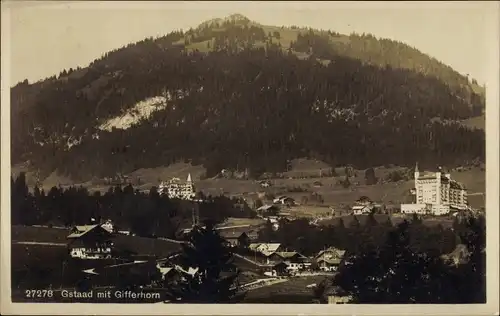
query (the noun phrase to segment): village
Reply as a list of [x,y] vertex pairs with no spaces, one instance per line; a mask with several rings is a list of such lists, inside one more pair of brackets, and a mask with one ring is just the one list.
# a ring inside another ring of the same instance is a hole
[[[325,247],[319,251],[305,255],[299,249],[293,249],[273,240],[264,240],[260,232],[267,227],[278,233],[284,224],[303,218],[294,212],[295,208],[301,207],[301,203],[287,195],[279,195],[266,200],[261,206],[255,205],[256,219],[228,219],[215,228],[230,250],[240,273],[238,291],[253,291],[261,288],[277,286],[303,280],[302,290],[311,293],[321,280],[335,275],[341,266],[350,264],[346,250],[331,246]],[[125,282],[119,278],[125,273],[138,275],[130,280],[131,286],[143,288],[163,288],[183,277],[196,274],[197,268],[185,265],[177,259],[181,256],[181,247],[189,233],[197,227],[205,227],[194,207],[191,227],[183,229],[178,237],[174,239],[156,237],[157,241],[170,245],[159,254],[154,249],[148,253],[130,253],[121,249],[122,242],[114,242],[126,238],[139,238],[126,229],[118,229],[111,220],[100,219],[98,223],[93,217],[90,224],[73,226],[65,236],[65,241],[56,245],[66,247],[69,260],[64,259],[68,270],[71,269],[91,286],[113,286]],[[435,172],[420,172],[416,164],[414,175],[413,203],[401,204],[399,208],[388,211],[386,205],[375,202],[366,196],[359,197],[348,210],[344,209],[338,210],[331,206],[321,215],[308,218],[309,225],[321,226],[340,218],[366,218],[366,216],[381,216],[392,221],[417,216],[433,220],[458,216],[475,211],[467,204],[467,191],[462,184],[451,179],[450,175],[439,170]],[[187,200],[196,203],[202,202],[196,193],[194,182],[189,174],[185,182],[177,178],[159,184],[158,193],[173,199]],[[329,303],[348,303],[350,298],[338,289],[329,294]],[[58,230],[62,235],[68,228],[52,226],[51,230]],[[261,187],[270,187],[269,181],[260,181]],[[155,279],[145,277],[156,273],[160,276]],[[29,241],[18,244],[30,245]],[[453,252],[450,256],[462,254]]]
[[[159,273],[161,277],[152,282],[147,278],[133,278],[133,288],[139,288],[143,290],[163,288],[172,282],[189,275],[193,275],[197,272],[197,268],[182,265],[177,259],[180,255],[179,251],[172,251],[168,256],[161,258],[157,256],[124,256],[115,246],[114,239],[124,234],[114,231],[111,221],[100,224],[75,226],[67,237],[67,247],[70,258],[67,265],[73,265],[80,268],[80,277],[87,281],[90,287],[117,286],[120,282],[117,278],[124,273],[140,274],[144,276]],[[241,272],[238,288],[241,291],[251,291],[300,278],[309,283],[304,285],[304,289],[311,291],[318,284],[312,281],[334,275],[338,268],[343,262],[345,255],[345,250],[329,247],[312,256],[305,256],[278,243],[267,243],[255,242],[257,227],[244,228],[227,230],[223,229],[219,230],[220,234],[226,241],[232,252],[237,265]],[[347,297],[336,297],[336,303],[349,301]],[[180,240],[171,242],[183,243]]]

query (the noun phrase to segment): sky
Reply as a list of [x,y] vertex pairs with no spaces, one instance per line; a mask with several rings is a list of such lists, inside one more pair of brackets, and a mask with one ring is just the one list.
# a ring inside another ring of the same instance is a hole
[[108,51],[151,36],[160,36],[177,29],[186,29],[197,26],[203,21],[232,14],[239,13],[261,24],[283,26],[295,25],[335,31],[342,34],[357,33],[370,33],[376,36],[401,41],[412,46],[452,67],[460,73],[476,79],[481,84],[486,83],[491,66],[487,62],[493,44],[498,45],[498,39],[493,43],[495,30],[498,26],[498,2],[450,2],[292,2],[135,2],[59,2],[54,4],[40,2],[8,3],[2,2],[2,20],[7,12],[10,16],[10,74],[11,86],[25,79],[32,82],[57,74],[64,69],[87,66],[90,62]]

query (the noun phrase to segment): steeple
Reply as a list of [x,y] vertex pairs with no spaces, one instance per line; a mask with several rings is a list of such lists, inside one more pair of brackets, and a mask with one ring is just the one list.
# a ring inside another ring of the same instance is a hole
[[189,173],[187,178],[187,182],[190,183],[192,182],[191,174]]
[[414,174],[414,178],[416,181],[419,177],[419,173],[418,162],[416,162],[415,167]]

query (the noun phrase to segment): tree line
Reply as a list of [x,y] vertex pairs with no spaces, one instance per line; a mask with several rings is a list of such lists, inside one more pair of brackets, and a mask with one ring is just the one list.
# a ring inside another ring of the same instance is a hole
[[[298,252],[306,256],[313,256],[326,248],[333,247],[344,250],[351,254],[359,253],[368,249],[379,248],[384,244],[389,233],[394,230],[394,225],[389,216],[370,214],[372,215],[350,216],[344,218],[351,220],[346,224],[341,217],[337,223],[323,226],[312,225],[307,219],[299,219],[292,221],[280,221],[278,230],[274,230],[272,224],[268,222],[259,232],[258,240],[262,242],[274,242],[281,243],[284,247]],[[413,251],[417,251],[433,253],[440,255],[452,252],[460,242],[459,234],[453,229],[459,226],[460,221],[456,218],[453,227],[445,228],[440,224],[431,226],[424,224],[420,218],[414,218],[409,226],[410,246]],[[363,223],[359,220],[364,217]]]
[[444,259],[435,253],[422,250],[416,250],[411,247],[411,223],[406,221],[397,226],[394,230],[390,231],[384,244],[378,248],[367,249],[346,259],[349,264],[342,265],[338,274],[333,278],[324,282],[324,290],[321,295],[325,302],[325,294],[334,287],[339,287],[342,294],[351,296],[353,303],[366,303],[396,304],[419,303],[447,304],[486,303],[486,287],[485,218],[481,217],[469,217],[458,226],[456,231],[468,251],[465,261],[458,263]]
[[66,189],[52,187],[47,193],[36,187],[30,193],[26,182],[25,174],[21,173],[16,179],[11,178],[11,225],[45,225],[64,226],[83,225],[110,219],[115,225],[117,230],[127,230],[134,234],[147,237],[151,236],[173,238],[177,237],[180,230],[193,226],[193,209],[197,209],[200,221],[209,220],[216,224],[223,222],[227,217],[256,217],[255,213],[242,199],[232,199],[222,196],[198,196],[204,201],[200,203],[176,199],[170,199],[164,195],[159,195],[155,187],[151,188],[149,192],[141,192],[129,185],[122,187],[118,186],[109,188],[104,194],[98,191],[91,193],[85,188],[70,187]]

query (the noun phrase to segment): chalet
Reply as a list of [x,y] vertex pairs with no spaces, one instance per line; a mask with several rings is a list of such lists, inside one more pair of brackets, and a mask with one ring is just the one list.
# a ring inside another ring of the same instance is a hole
[[275,263],[282,262],[286,264],[287,270],[292,271],[296,271],[301,270],[305,268],[309,265],[308,258],[294,251],[288,252],[280,251],[282,252],[275,252],[268,257],[270,263]]
[[177,274],[175,269],[174,268],[174,267],[162,265],[159,262],[156,266],[158,270],[162,276],[162,280],[168,280],[171,278],[176,276]]
[[354,215],[357,215],[370,214],[372,210],[372,207],[369,205],[355,205],[352,207],[352,211]]
[[108,231],[109,233],[113,233],[114,229],[114,225],[112,221],[108,219],[109,220],[106,220],[103,224],[102,222],[101,227]]
[[112,248],[113,244],[111,240],[112,234],[110,233],[100,225],[85,225],[83,226],[75,226],[67,237],[69,241],[68,245],[71,257],[83,259],[100,259],[111,258]]
[[156,266],[157,270],[161,273],[162,277],[162,280],[175,281],[176,281],[182,278],[187,275],[193,276],[194,275],[198,272],[198,268],[194,269],[195,268],[189,267],[186,271],[186,269],[176,264],[162,263],[157,263]]
[[272,200],[274,204],[279,204],[288,206],[292,206],[296,204],[294,199],[286,196],[280,196]]
[[273,203],[276,204],[281,204],[281,201],[286,198],[288,197],[285,196],[277,196],[279,197],[275,197],[273,200]]
[[238,233],[233,231],[234,232],[228,231],[229,232],[221,231],[220,230],[220,235],[228,242],[230,246],[235,247],[247,248],[250,244],[251,242],[257,238],[257,232],[253,231],[245,232]]
[[319,268],[324,271],[336,271],[338,267],[341,263],[345,255],[345,250],[341,250],[331,247],[321,251],[315,256],[315,260],[318,264]]
[[266,257],[268,257],[272,254],[283,250],[282,245],[279,243],[253,243],[248,246],[250,250],[263,255]]
[[271,186],[271,183],[269,181],[265,181],[264,179],[264,181],[260,181],[259,183],[261,187],[266,188]]
[[264,275],[275,277],[278,276],[285,276],[288,274],[287,265],[283,262],[279,262],[271,266],[271,268],[270,271],[264,273]]
[[279,208],[275,205],[263,205],[257,209],[257,212],[261,214],[262,216],[271,215],[279,213]]

